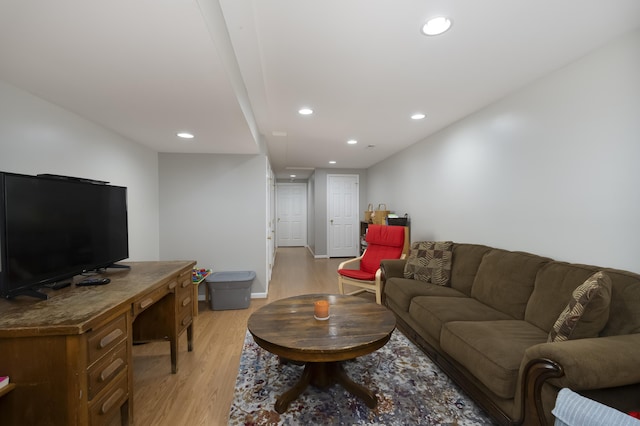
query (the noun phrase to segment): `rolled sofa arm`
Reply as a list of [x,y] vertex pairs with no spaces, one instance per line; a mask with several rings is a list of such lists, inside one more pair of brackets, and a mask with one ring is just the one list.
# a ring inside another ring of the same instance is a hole
[[406,262],[406,259],[395,259],[393,260],[382,260],[381,263],[382,276],[382,280],[386,280],[390,278],[397,277],[404,278],[404,266]]
[[614,387],[640,383],[640,334],[626,335],[581,339],[534,345],[526,350],[523,365],[535,359],[547,359],[560,366],[563,373],[562,377],[549,378],[548,382],[559,388],[567,387],[575,391]]

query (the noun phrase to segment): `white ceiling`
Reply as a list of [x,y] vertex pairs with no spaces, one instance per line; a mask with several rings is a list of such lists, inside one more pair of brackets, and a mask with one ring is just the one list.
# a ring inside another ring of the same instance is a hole
[[[563,66],[621,34],[640,27],[640,1],[634,0],[253,0],[0,0],[0,78],[159,152],[224,153],[259,153],[257,138],[264,138],[276,176],[307,178],[312,168],[366,168],[548,73]],[[438,15],[448,15],[455,23],[450,31],[439,37],[425,37],[418,31],[424,19]],[[175,133],[187,129],[197,136],[191,141],[178,140]],[[296,110],[307,105],[316,111],[312,116],[300,116]],[[408,117],[419,110],[428,118],[415,122]],[[355,147],[345,144],[350,137],[360,141]]]

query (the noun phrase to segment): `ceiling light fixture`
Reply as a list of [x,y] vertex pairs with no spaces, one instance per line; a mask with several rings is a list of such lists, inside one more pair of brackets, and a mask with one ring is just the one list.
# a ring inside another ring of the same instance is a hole
[[290,177],[290,178],[294,178],[297,176],[295,174],[291,174]]
[[329,164],[336,164],[336,161],[335,160],[331,160],[330,162],[329,160]]
[[432,18],[426,21],[421,28],[421,32],[425,35],[430,36],[434,36],[439,35],[445,32],[451,28],[452,22],[449,18],[443,17],[438,17]]
[[299,114],[304,115],[309,115],[313,114],[313,110],[309,108],[301,108],[298,112]]
[[412,115],[411,114],[411,119],[416,120],[420,120],[425,118],[426,116],[425,114],[421,113],[416,113]]
[[194,137],[195,136],[191,133],[185,132],[180,132],[176,134],[178,135],[177,136],[184,139],[193,139]]
[[347,143],[351,145],[354,145],[358,143],[358,141],[354,139],[350,139],[352,140],[348,140]]

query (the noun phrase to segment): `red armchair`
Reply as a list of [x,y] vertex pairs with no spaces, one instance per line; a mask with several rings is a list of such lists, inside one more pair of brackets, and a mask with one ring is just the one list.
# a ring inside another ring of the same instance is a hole
[[[344,294],[344,284],[361,288],[348,294],[356,294],[366,291],[374,292],[376,297],[376,303],[381,304],[382,300],[380,261],[384,259],[400,259],[405,257],[408,245],[408,228],[403,226],[386,226],[373,224],[368,226],[366,237],[367,247],[362,256],[342,262],[338,268],[338,284],[340,294]],[[355,264],[359,264],[359,269],[354,269]]]

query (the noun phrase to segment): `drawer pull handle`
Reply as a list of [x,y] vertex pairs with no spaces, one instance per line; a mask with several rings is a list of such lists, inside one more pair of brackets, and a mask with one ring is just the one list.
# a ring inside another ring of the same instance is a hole
[[192,298],[188,297],[182,301],[182,306],[184,307],[190,304],[191,304],[191,299]]
[[190,323],[192,319],[190,315],[189,317],[184,318],[181,323],[182,326],[184,326]]
[[147,298],[149,299],[146,299],[139,304],[140,308],[141,309],[145,309],[154,303],[153,299],[151,298]]
[[114,360],[110,365],[101,372],[100,379],[101,383],[106,381],[111,377],[118,371],[120,367],[124,365],[124,361],[120,358]]
[[186,280],[182,282],[181,287],[184,288],[188,286],[191,282],[188,280]]
[[176,288],[177,284],[175,281],[171,281],[173,282],[169,283],[168,288],[170,290],[174,290],[172,289]]
[[125,333],[120,329],[115,329],[108,334],[100,340],[99,345],[99,349],[103,349],[109,345]]
[[119,388],[102,404],[101,409],[101,414],[105,414],[109,412],[118,401],[124,394],[125,393],[123,389]]

